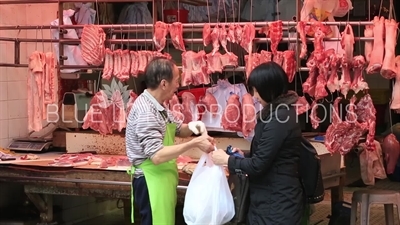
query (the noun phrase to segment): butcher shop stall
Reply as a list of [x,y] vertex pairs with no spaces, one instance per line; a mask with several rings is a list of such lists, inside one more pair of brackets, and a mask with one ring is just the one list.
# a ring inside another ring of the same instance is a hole
[[[98,0],[90,2],[71,0],[52,0],[44,1],[26,0],[0,1],[0,6],[11,15],[23,7],[27,15],[24,21],[7,21],[6,15],[1,21],[0,30],[1,55],[0,68],[10,81],[17,72],[23,74],[18,87],[8,85],[8,115],[5,119],[9,132],[0,138],[0,182],[21,184],[28,200],[33,204],[43,223],[55,222],[55,199],[61,196],[89,196],[98,199],[118,199],[118,208],[124,208],[128,219],[130,208],[130,177],[126,172],[130,165],[125,149],[125,136],[126,118],[134,101],[146,88],[143,76],[147,63],[156,56],[174,60],[181,72],[180,88],[171,100],[164,103],[165,107],[188,122],[198,120],[205,122],[209,136],[215,137],[218,148],[225,149],[230,145],[249,152],[255,124],[248,121],[232,124],[224,119],[228,104],[235,104],[241,117],[261,110],[262,106],[250,96],[250,103],[255,107],[241,107],[243,99],[248,97],[247,77],[256,66],[269,61],[277,62],[287,74],[291,89],[300,95],[296,108],[304,137],[308,138],[320,157],[324,188],[332,193],[325,196],[325,201],[331,201],[333,216],[336,205],[344,202],[348,158],[355,158],[360,162],[358,175],[366,186],[374,186],[376,180],[399,176],[399,144],[393,133],[382,138],[380,134],[396,122],[400,108],[400,89],[396,80],[400,77],[400,55],[396,46],[398,34],[394,1],[334,0],[277,1],[237,0],[206,0],[150,1]],[[185,191],[201,153],[198,149],[191,149],[177,159],[179,171],[178,204],[182,205]],[[24,89],[24,96],[17,107],[11,108],[13,99],[11,93]],[[25,119],[17,127],[10,119],[15,112]],[[192,138],[175,138],[175,144],[187,142]]]

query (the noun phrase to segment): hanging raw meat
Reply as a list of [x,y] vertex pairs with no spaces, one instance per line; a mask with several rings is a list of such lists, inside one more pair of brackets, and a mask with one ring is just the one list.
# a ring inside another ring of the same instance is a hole
[[176,94],[174,94],[172,98],[172,99],[169,100],[166,108],[168,108],[176,118],[182,121],[184,121],[184,115],[182,113],[183,107],[180,103],[178,98]]
[[231,23],[229,26],[227,34],[227,41],[231,42],[232,43],[236,43],[236,37],[235,33],[236,28],[235,24]]
[[336,54],[332,54],[331,57],[332,57],[330,61],[331,61],[331,66],[330,64],[331,70],[331,72],[329,78],[327,82],[327,86],[328,90],[332,93],[340,90],[340,86],[339,79],[337,71],[338,71],[341,64],[341,56],[340,56]]
[[339,102],[343,98],[339,97],[335,99],[334,106],[332,113],[332,124],[328,128],[326,132],[325,143],[326,148],[332,153],[338,152],[343,155],[347,154],[358,142],[360,138],[367,129],[368,131],[368,124],[364,123],[358,123],[355,111],[355,106],[354,104],[357,97],[353,96],[350,101],[349,109],[346,116],[346,121],[342,121],[339,115]]
[[242,122],[241,107],[239,99],[239,95],[233,94],[228,98],[227,104],[221,119],[221,126],[226,130],[238,132],[242,132]]
[[113,92],[113,93],[110,100],[110,104],[108,107],[108,114],[106,115],[111,116],[112,121],[111,128],[112,129],[117,130],[121,133],[122,129],[126,127],[126,114],[124,106],[124,104],[121,93],[119,90],[117,90]]
[[160,52],[165,48],[166,44],[166,37],[168,33],[168,24],[165,23],[160,21],[157,21],[154,26],[154,33],[153,40],[155,48]]
[[220,27],[219,36],[219,40],[221,45],[227,54],[228,53],[230,52],[227,49],[227,36],[228,34],[226,30],[225,24],[221,24]]
[[354,92],[356,94],[360,91],[369,89],[368,84],[363,78],[363,72],[365,68],[366,64],[364,57],[365,56],[360,55],[353,57],[353,63],[352,61],[353,66],[354,76],[353,75],[353,80],[350,87]]
[[351,64],[345,61],[344,57],[342,60],[342,73],[340,81],[339,79],[340,88],[340,92],[344,95],[345,99],[350,89],[351,83],[351,76],[350,72],[351,68]]
[[381,74],[384,78],[389,79],[395,78],[396,76],[395,59],[395,49],[397,42],[397,36],[398,22],[395,22],[397,21],[392,19],[390,20],[385,20],[385,54],[384,59],[382,65]]
[[368,133],[366,141],[366,146],[367,150],[372,151],[376,149],[376,147],[374,143],[375,134],[376,122],[376,110],[374,106],[373,102],[369,94],[366,94],[365,96],[361,98],[359,102],[357,104],[355,112],[356,112],[358,122],[368,124]]
[[242,132],[244,137],[248,137],[248,136],[254,129],[256,125],[256,112],[254,102],[252,97],[251,94],[247,93],[242,96]]
[[127,103],[126,116],[127,118],[129,115],[129,113],[135,100],[137,99],[138,95],[133,91],[130,92],[130,97]]
[[400,113],[400,56],[397,56],[395,59],[396,76],[396,80],[394,86],[393,85],[392,97],[392,101],[390,107],[390,109],[394,110],[396,113]]
[[182,23],[178,22],[175,22],[169,25],[169,31],[171,38],[172,43],[175,48],[182,51],[186,51],[185,49],[185,45],[183,39],[183,27]]
[[[373,40],[369,41],[368,39],[366,42],[365,40],[365,45],[364,50],[366,62],[369,62],[370,60],[371,53],[373,49]],[[371,25],[366,25],[364,32],[364,37],[368,38],[372,38],[374,37],[373,26]]]
[[354,39],[354,35],[352,27],[350,24],[347,24],[344,31],[342,32],[341,37],[341,47],[344,49],[345,53],[343,58],[343,62],[345,62],[350,65],[353,59],[354,45],[355,41]]
[[96,25],[84,25],[84,27],[82,31],[81,40],[82,57],[88,64],[98,66],[102,65],[105,55],[105,47],[104,43],[106,38],[106,34],[102,28]]
[[108,109],[109,103],[108,98],[104,91],[100,90],[101,91],[97,92],[90,102],[90,107],[85,116],[83,119],[83,123],[82,128],[85,129],[91,128],[93,130],[97,131],[101,134],[104,135],[113,133],[112,132],[112,118],[108,116]]
[[328,94],[325,87],[326,87],[327,83],[330,66],[331,55],[334,55],[335,53],[334,49],[329,49],[324,52],[324,54],[325,58],[323,62],[318,64],[318,69],[319,75],[317,76],[315,90],[315,100],[317,100],[325,98]]
[[314,96],[315,92],[316,80],[318,74],[316,73],[318,72],[316,58],[315,60],[314,54],[315,56],[315,52],[313,52],[309,58],[306,64],[309,69],[309,75],[305,82],[302,85],[303,92],[309,94],[310,96]]
[[182,113],[184,117],[184,118],[183,122],[187,124],[188,123],[193,121],[197,121],[199,119],[199,115],[197,107],[196,99],[194,95],[190,92],[184,92],[182,95]]
[[297,116],[298,115],[300,115],[306,112],[311,109],[311,108],[307,100],[304,96],[300,96],[302,97],[299,97],[295,105],[296,107]]
[[210,24],[205,24],[203,28],[202,36],[203,38],[203,45],[206,46],[207,46],[212,43],[211,32],[211,28]]
[[277,53],[278,46],[281,40],[282,40],[283,32],[283,24],[281,20],[277,20],[279,21],[270,22],[269,25],[269,36],[271,40],[271,50],[274,55]]
[[246,23],[243,28],[242,32],[242,38],[240,44],[244,49],[244,50],[250,54],[251,53],[252,53],[253,44],[253,40],[255,37],[255,26],[251,23]]
[[219,26],[215,26],[212,31],[210,37],[211,35],[212,47],[213,45],[212,54],[213,55],[217,52],[219,51],[220,45],[219,39],[220,33],[220,31]]
[[105,60],[102,77],[103,79],[110,80],[113,74],[114,61],[113,52],[108,48],[106,48],[105,51]]
[[294,79],[296,72],[296,64],[295,55],[295,51],[291,50],[287,50],[283,52],[284,59],[283,62],[282,67],[286,73],[287,74],[289,83],[291,83]]
[[307,53],[307,43],[305,29],[305,22],[303,21],[299,21],[297,24],[296,28],[298,33],[299,33],[301,42],[301,49],[299,57],[302,59],[304,59],[306,57]]
[[217,101],[215,97],[210,93],[206,92],[204,96],[200,98],[199,103],[199,104],[203,104],[206,110],[212,114],[215,115],[218,113],[221,113],[219,109],[219,106]]
[[311,112],[309,116],[309,117],[311,120],[311,124],[313,129],[317,129],[321,120],[318,116],[317,114],[318,104],[316,100],[314,100],[311,105]]
[[385,31],[385,19],[386,18],[382,17],[375,16],[373,22],[373,34],[374,36],[373,49],[371,53],[370,58],[369,64],[366,70],[368,74],[378,73],[380,70],[382,66],[384,54],[384,41],[383,39],[385,35],[384,33]]
[[386,163],[386,170],[387,174],[393,174],[397,165],[400,153],[400,145],[395,135],[391,133],[387,136],[384,139],[382,147],[383,152]]

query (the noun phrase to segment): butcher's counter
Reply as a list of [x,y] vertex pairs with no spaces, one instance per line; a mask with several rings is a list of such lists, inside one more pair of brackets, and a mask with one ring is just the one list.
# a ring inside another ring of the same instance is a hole
[[[122,199],[124,203],[125,212],[129,213],[130,203],[130,177],[126,172],[127,167],[113,167],[101,169],[97,166],[59,167],[48,166],[48,163],[63,153],[49,152],[48,153],[38,154],[40,158],[36,160],[23,161],[19,160],[11,161],[0,161],[0,181],[20,183],[24,184],[24,188],[25,192],[30,199],[41,212],[41,218],[43,222],[51,222],[53,218],[52,207],[46,207],[52,204],[52,195],[66,195],[83,196],[102,197]],[[124,137],[120,135],[101,136],[97,134],[80,132],[78,133],[66,133],[65,138],[66,148],[68,153],[76,153],[96,150],[98,155],[125,155],[125,144]],[[342,157],[337,154],[331,155],[325,148],[322,143],[312,142],[319,154],[322,162],[322,172],[325,188],[331,190],[331,194],[330,198],[332,203],[343,201],[343,189],[345,172]],[[245,151],[249,149],[250,143],[242,138],[234,137],[218,137],[214,136],[218,148],[226,148],[228,144],[237,147]],[[180,171],[179,175],[180,179],[178,189],[179,203],[183,203],[184,194],[190,179],[190,175]],[[201,151],[194,149],[186,151],[187,156],[197,159],[201,156]],[[186,142],[192,138],[176,138],[176,144]]]

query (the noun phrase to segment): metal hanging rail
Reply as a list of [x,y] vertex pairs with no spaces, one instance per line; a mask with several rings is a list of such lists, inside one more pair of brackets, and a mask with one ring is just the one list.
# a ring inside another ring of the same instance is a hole
[[[83,28],[85,25],[61,25],[56,26],[44,25],[39,26],[35,25],[29,26],[20,26],[6,25],[0,26],[0,30],[16,30],[39,29],[74,29]],[[96,25],[105,29],[125,29],[140,28],[144,29],[149,28],[147,29],[153,28],[153,24],[115,24],[111,25],[107,24],[108,25]],[[329,25],[333,25],[344,26],[348,24],[353,25],[361,25],[359,26],[371,25],[374,23],[370,21],[348,21],[350,22],[342,21],[337,21],[335,22],[321,22],[322,24]],[[228,25],[234,23],[242,26],[246,24],[251,23],[255,25],[255,27],[261,27],[266,25],[270,22],[229,22],[225,23],[208,23],[212,26],[221,25],[219,24],[224,24]],[[183,23],[183,28],[203,28],[206,23]],[[289,27],[297,26],[297,22],[293,21],[282,21],[284,26]],[[307,22],[308,25],[311,25],[313,23]]]
[[[7,1],[0,1],[0,5],[13,4],[38,4],[57,3],[81,3],[82,1],[83,0],[9,0]],[[152,2],[152,0],[93,0],[91,1],[83,1],[85,2],[95,2],[100,3],[104,2],[111,3],[120,3],[127,2],[125,3],[142,2]]]
[[[94,66],[87,65],[89,66],[71,65],[63,65],[58,67],[60,70],[65,69],[76,69],[89,70],[87,69],[96,70],[102,70],[103,68],[104,67]],[[240,66],[236,67],[228,67],[223,69],[224,72],[245,72],[245,66]],[[28,67],[28,64],[16,64],[4,63],[0,63],[0,67]],[[309,68],[305,67],[300,67],[298,71],[300,71],[304,72],[309,71]],[[177,66],[179,70],[182,70],[182,66]]]

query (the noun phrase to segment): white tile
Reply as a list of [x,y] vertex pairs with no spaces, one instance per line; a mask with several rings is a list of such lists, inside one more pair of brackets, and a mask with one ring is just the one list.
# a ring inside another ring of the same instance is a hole
[[28,134],[28,128],[27,119],[13,119],[9,120],[9,125],[8,134],[9,138],[13,138],[26,137]]
[[[26,86],[26,82],[28,73],[28,69],[26,68],[9,68],[7,75],[7,81],[23,81],[23,85]],[[26,62],[22,62],[21,60],[21,64],[23,64]]]
[[0,139],[4,139],[9,137],[8,134],[9,128],[8,124],[8,120],[0,120]]
[[9,118],[8,107],[8,101],[0,101],[0,120],[4,120]]
[[0,139],[0,147],[7,148],[9,144],[10,143],[8,138],[4,138],[6,139]]
[[27,85],[25,81],[9,81],[8,84],[8,100],[22,100],[27,99]]
[[0,101],[3,101],[8,99],[8,82],[0,82]]
[[9,110],[8,111],[8,118],[11,119],[26,118],[27,116],[27,100],[10,100],[12,101],[7,101]]
[[[0,67],[0,82],[3,82],[7,81],[7,72],[9,68],[5,67]],[[0,55],[3,54],[0,49]],[[2,61],[0,58],[0,62],[3,62],[5,61]]]

